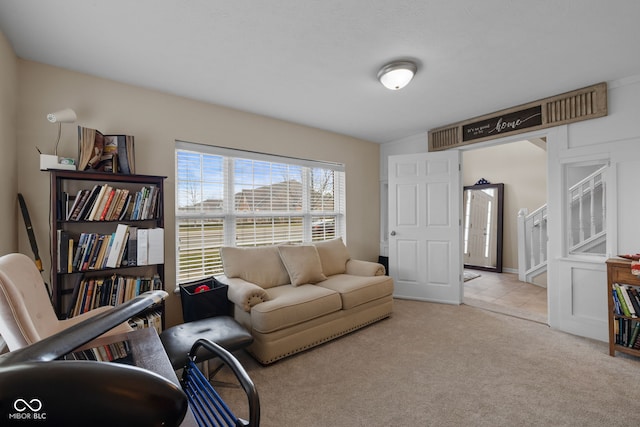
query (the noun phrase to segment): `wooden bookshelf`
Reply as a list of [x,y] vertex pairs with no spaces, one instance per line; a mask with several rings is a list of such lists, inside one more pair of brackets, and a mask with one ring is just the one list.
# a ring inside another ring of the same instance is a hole
[[[106,263],[85,269],[79,269],[69,265],[69,260],[76,252],[80,238],[84,234],[90,234],[112,238],[117,229],[137,230],[141,229],[146,230],[153,229],[161,234],[164,240],[164,181],[166,177],[161,176],[117,174],[101,172],[89,172],[58,170],[51,170],[50,175],[50,199],[52,271],[51,280],[52,300],[58,316],[65,319],[72,312],[77,296],[78,285],[83,280],[102,280],[113,277],[136,277],[155,278],[156,287],[161,283],[164,289],[164,244],[161,245],[160,262],[149,262],[142,265],[135,263],[128,264],[120,263],[115,266],[106,267]],[[107,186],[113,189],[125,190],[133,196],[144,189],[153,188],[156,194],[155,205],[147,209],[152,212],[148,215],[134,218],[130,215],[116,216],[90,219],[84,218],[70,219],[67,214],[72,210],[74,199],[80,190],[91,190],[96,186]],[[66,245],[60,235],[73,241],[74,247],[70,249],[61,247]],[[162,327],[164,327],[164,305],[158,308],[161,314]],[[153,280],[144,284],[153,286]]]
[[607,289],[608,311],[609,335],[609,355],[615,356],[616,351],[631,355],[640,357],[640,350],[622,345],[616,342],[616,324],[621,319],[631,321],[631,320],[640,322],[640,318],[633,318],[622,315],[616,314],[614,299],[612,293],[612,288],[614,284],[629,285],[640,288],[640,278],[631,273],[631,261],[623,258],[611,258],[606,261],[607,267]]

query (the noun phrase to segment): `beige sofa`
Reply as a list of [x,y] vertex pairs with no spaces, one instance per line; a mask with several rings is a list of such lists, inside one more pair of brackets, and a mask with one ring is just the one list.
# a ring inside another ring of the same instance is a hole
[[234,318],[250,331],[255,340],[248,350],[260,363],[267,364],[341,336],[391,315],[393,307],[393,280],[385,274],[384,266],[377,263],[351,259],[341,238],[308,245],[283,245],[248,248],[222,247],[221,254],[225,274],[218,279],[229,285],[228,296],[234,307]]

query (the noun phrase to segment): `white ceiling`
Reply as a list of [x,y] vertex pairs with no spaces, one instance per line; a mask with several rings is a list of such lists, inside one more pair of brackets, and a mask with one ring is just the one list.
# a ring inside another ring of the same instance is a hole
[[[257,1],[203,0],[0,0],[0,28],[19,57],[97,76],[382,143],[418,134],[439,126],[594,84],[640,74],[640,0],[293,0]],[[376,79],[377,70],[384,64],[395,59],[413,59],[420,67],[414,80],[402,91],[388,91]]]

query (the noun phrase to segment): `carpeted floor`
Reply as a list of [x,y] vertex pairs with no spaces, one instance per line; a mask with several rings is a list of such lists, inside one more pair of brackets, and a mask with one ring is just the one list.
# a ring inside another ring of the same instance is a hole
[[[553,330],[544,324],[491,312],[467,305],[455,306],[396,299],[393,317],[326,344],[263,368],[244,352],[237,354],[258,388],[261,400],[262,426],[565,426],[628,426],[637,424],[640,392],[640,360],[627,356],[609,357],[607,344],[577,337]],[[242,415],[247,403],[238,389],[220,388],[221,395]],[[221,372],[223,379],[228,377],[227,372]]]

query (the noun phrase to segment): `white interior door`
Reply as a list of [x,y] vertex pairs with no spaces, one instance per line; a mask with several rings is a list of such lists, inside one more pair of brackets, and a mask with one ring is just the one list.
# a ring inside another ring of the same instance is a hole
[[395,282],[395,297],[456,304],[462,303],[462,271],[463,267],[461,241],[462,197],[460,155],[459,150],[448,150],[442,152],[389,156],[389,271]]

